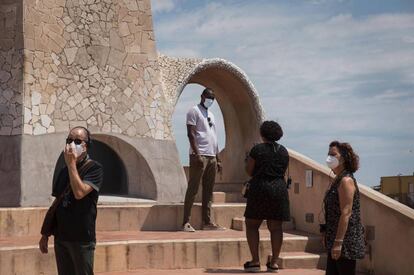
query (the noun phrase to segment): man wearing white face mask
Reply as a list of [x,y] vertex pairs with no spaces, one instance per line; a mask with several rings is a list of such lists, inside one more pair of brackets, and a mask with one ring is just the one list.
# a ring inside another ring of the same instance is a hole
[[221,162],[218,156],[218,147],[214,115],[209,110],[215,99],[214,92],[210,89],[206,88],[201,95],[201,102],[189,110],[187,114],[187,133],[190,144],[190,163],[188,187],[185,198],[184,206],[183,231],[188,232],[195,232],[194,228],[189,223],[191,213],[191,209],[200,184],[202,181],[202,218],[204,230],[219,230],[223,228],[213,223],[211,217],[211,204],[213,189],[215,181],[216,171],[221,172]]
[[54,209],[53,214],[53,226],[47,226],[49,223],[47,214],[41,230],[42,237],[39,243],[39,247],[42,253],[48,253],[48,237],[54,234],[54,247],[58,273],[60,275],[88,275],[93,274],[94,253],[96,244],[95,227],[97,212],[98,193],[103,181],[103,168],[99,163],[90,159],[87,152],[91,144],[90,132],[86,128],[78,126],[72,129],[69,134],[66,140],[66,144],[63,152],[66,165],[59,173],[53,184],[53,190],[52,195],[56,198],[50,209]]

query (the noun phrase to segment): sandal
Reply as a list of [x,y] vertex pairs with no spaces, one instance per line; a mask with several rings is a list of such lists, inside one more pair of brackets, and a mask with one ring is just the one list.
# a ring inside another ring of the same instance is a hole
[[267,270],[267,272],[272,273],[278,273],[279,269],[278,265],[277,264],[274,266],[273,266],[269,263],[266,264]]
[[260,266],[260,264],[255,265],[254,263],[253,265],[251,261],[247,261],[244,265],[244,270],[245,272],[249,272],[254,273],[259,272],[261,271]]
[[272,273],[278,273],[279,269],[278,265],[276,264],[273,266],[271,263],[271,258],[272,258],[270,254],[268,257],[268,260],[266,264],[267,270],[267,272]]

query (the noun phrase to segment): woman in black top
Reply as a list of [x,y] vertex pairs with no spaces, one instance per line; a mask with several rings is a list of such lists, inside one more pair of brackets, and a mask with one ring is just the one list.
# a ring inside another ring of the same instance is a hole
[[326,162],[336,176],[325,196],[324,200],[325,218],[326,225],[323,233],[328,256],[326,275],[353,275],[356,271],[356,259],[363,259],[365,252],[364,229],[361,222],[360,211],[360,196],[358,186],[353,175],[358,169],[359,163],[359,158],[350,145],[351,144],[332,141],[329,147],[329,153]]
[[273,121],[265,121],[260,128],[260,132],[263,142],[253,147],[250,152],[246,165],[246,172],[252,177],[248,184],[248,189],[246,194],[247,200],[247,204],[245,212],[246,224],[246,233],[247,239],[252,256],[252,260],[245,263],[244,267],[245,271],[259,271],[260,267],[258,251],[259,247],[259,228],[263,220],[267,220],[267,225],[271,234],[272,254],[267,263],[267,268],[269,272],[278,272],[278,267],[276,263],[279,256],[283,239],[282,222],[290,220],[288,191],[284,177],[289,161],[289,156],[286,148],[276,142],[283,136],[283,131],[279,124]]

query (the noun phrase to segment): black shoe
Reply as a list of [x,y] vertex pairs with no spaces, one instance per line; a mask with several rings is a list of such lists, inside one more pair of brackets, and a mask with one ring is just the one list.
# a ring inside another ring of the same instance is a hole
[[260,266],[260,264],[255,265],[250,261],[249,261],[244,264],[244,270],[245,272],[249,272],[254,273],[259,272],[261,271]]
[[269,261],[266,265],[267,269],[267,272],[274,273],[278,273],[279,269],[278,265],[272,266],[270,262]]

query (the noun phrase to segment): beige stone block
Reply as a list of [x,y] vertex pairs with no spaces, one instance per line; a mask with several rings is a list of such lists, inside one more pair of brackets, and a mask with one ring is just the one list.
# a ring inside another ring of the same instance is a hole
[[103,124],[102,131],[103,132],[111,132],[111,124],[110,122],[106,122]]
[[32,135],[33,133],[33,126],[28,124],[24,124],[23,133],[26,134]]
[[142,135],[148,132],[150,129],[146,120],[145,117],[142,117],[135,123],[138,134],[140,134]]
[[36,135],[46,134],[47,133],[47,129],[39,123],[35,123],[34,128],[33,134]]
[[121,69],[122,69],[123,62],[126,56],[126,53],[119,51],[115,49],[111,49],[108,60],[108,64],[120,70]]
[[120,22],[122,23],[119,23],[119,35],[122,37],[128,36],[130,33],[128,23],[124,22]]
[[97,219],[96,224],[96,229],[99,231],[113,231],[120,230],[120,226],[119,222],[121,214],[121,209],[117,208],[118,209],[106,208],[100,208],[98,211]]
[[120,212],[120,221],[119,219],[120,226],[120,230],[123,231],[131,231],[140,230],[140,223],[143,221],[140,221],[139,216],[139,209],[137,208],[122,208]]
[[98,244],[96,247],[95,253],[94,266],[94,271],[97,272],[103,272],[107,271],[106,266],[106,258],[107,260],[106,250],[107,246],[103,246]]
[[112,132],[115,133],[119,133],[119,134],[123,132],[121,128],[120,128],[114,121],[111,126],[112,126],[111,129]]
[[126,6],[128,10],[133,11],[137,11],[139,10],[138,5],[136,0],[123,0],[123,1]]
[[145,54],[129,53],[125,61],[125,65],[127,65],[131,66],[137,64],[135,65],[141,66],[145,63],[148,62],[148,59],[146,55]]
[[48,37],[44,35],[40,34],[37,34],[37,32],[35,32],[35,50],[39,50],[38,51],[47,49],[47,45]]
[[87,120],[88,126],[97,126],[97,121],[95,117],[93,116],[91,117]]
[[241,264],[241,261],[245,259],[246,258],[242,259],[240,257],[240,241],[228,241],[224,242],[219,242],[218,245],[218,261],[219,259],[218,266],[220,267],[237,266]]
[[59,8],[53,8],[52,11],[53,16],[58,17],[56,18],[61,18],[64,12],[63,8],[61,7],[57,7]]
[[69,121],[69,127],[72,128],[79,126],[85,127],[86,129],[87,125],[86,121]]
[[106,64],[110,50],[110,48],[106,46],[91,46],[90,48],[89,46],[87,50],[90,55],[91,55],[92,59],[96,61],[101,67],[104,67]]
[[56,83],[58,77],[55,73],[51,72],[53,73],[49,73],[48,77],[47,82],[51,84]]
[[90,56],[89,55],[87,52],[85,47],[80,47],[82,48],[79,48],[76,54],[75,61],[77,64],[81,65],[82,68],[85,69],[89,67]]
[[62,52],[63,48],[61,47],[54,41],[53,40],[46,37],[45,40],[46,41],[45,43],[47,48],[45,48],[49,51],[53,52],[60,53]]
[[115,112],[113,116],[114,121],[116,122],[122,131],[126,131],[130,126],[131,123],[129,122],[123,114],[119,112]]
[[64,49],[64,50],[66,57],[68,65],[70,65],[74,62],[78,49],[79,48],[73,47],[72,48],[68,48]]
[[40,104],[39,106],[39,110],[41,115],[46,113],[47,104]]
[[127,262],[128,264],[127,255],[127,246],[125,245],[112,245],[107,247],[106,252],[106,261],[107,271],[122,271],[127,270]]
[[32,113],[32,119],[31,124],[34,124],[40,120],[40,115],[37,115]]
[[83,100],[82,98],[81,104],[83,108],[85,108],[89,106],[90,104],[89,99],[88,98],[84,98]]
[[49,127],[52,121],[50,117],[47,115],[41,115],[41,121],[42,125],[46,128],[50,128]]
[[98,107],[101,112],[105,112],[106,107],[105,103],[99,103]]
[[77,104],[77,102],[74,97],[75,96],[70,96],[67,100],[67,102],[65,103],[70,104],[68,105],[72,108],[76,106],[75,105]]
[[116,49],[120,51],[124,51],[125,49],[123,42],[116,29],[111,29],[110,32],[110,44],[111,48]]
[[69,129],[69,123],[68,121],[56,120],[55,119],[54,123],[56,131],[57,132],[67,132]]
[[127,87],[123,92],[128,98],[131,97],[131,96],[133,92],[131,88]]
[[57,24],[44,24],[43,27],[44,28],[43,31],[45,33],[53,32],[59,35],[62,35],[63,31],[63,29]]
[[50,115],[54,112],[55,108],[54,104],[48,104],[47,107],[46,114],[49,115]]
[[60,49],[64,49],[66,44],[66,40],[60,35],[54,32],[49,32],[45,34],[51,38],[49,39],[53,40],[60,48]]
[[145,243],[135,243],[129,245],[128,264],[129,262],[128,268],[131,270],[142,269],[146,269],[150,267],[150,257],[148,249],[148,245]]
[[82,114],[80,113],[84,111],[84,110],[81,104],[77,104],[79,105],[76,105],[74,109],[76,114],[78,115]]
[[81,117],[86,120],[91,117],[94,113],[91,107],[88,107],[84,109],[80,114]]
[[206,268],[209,268],[216,267],[219,261],[218,246],[219,245],[217,241],[208,241],[200,243],[196,243],[196,260],[197,266],[202,266]]
[[196,251],[195,247],[196,247],[194,242],[175,242],[174,244],[173,242],[174,258],[174,268],[193,268],[197,267],[196,262]]

